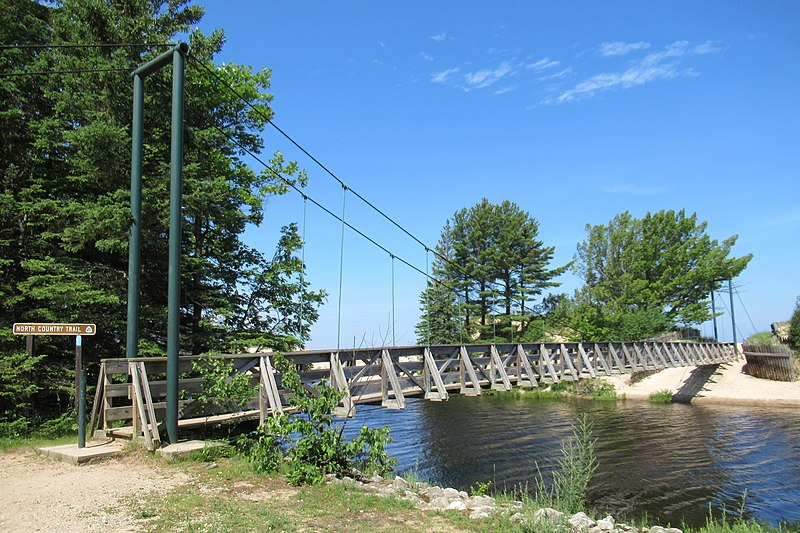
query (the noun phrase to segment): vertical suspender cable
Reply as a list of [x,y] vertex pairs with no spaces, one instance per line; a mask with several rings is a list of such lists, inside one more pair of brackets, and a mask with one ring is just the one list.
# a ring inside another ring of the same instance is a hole
[[426,253],[426,275],[425,282],[426,288],[424,293],[425,297],[425,307],[428,314],[428,319],[426,322],[426,344],[431,345],[430,311],[429,298],[429,288],[433,287],[433,285],[430,281],[429,266],[429,249],[426,245],[425,249]]
[[493,344],[497,343],[496,331],[497,319],[495,311],[495,294],[493,290],[492,295],[491,305],[493,328]]
[[461,317],[462,317],[461,302],[459,298],[458,303],[458,310],[460,327],[459,330],[459,338],[460,344],[464,345],[463,334],[465,328],[464,324],[460,323],[462,322]]
[[305,343],[303,341],[305,304],[305,281],[304,277],[306,265],[305,260],[306,231],[307,221],[307,203],[308,197],[303,193],[303,223],[301,237],[301,259],[300,282],[300,299],[299,322],[299,334],[301,345]]
[[338,308],[337,329],[337,353],[340,349],[341,333],[341,313],[342,297],[343,275],[343,259],[344,249],[345,223],[345,218],[346,196],[348,188],[344,183],[342,186],[343,191],[341,235],[340,242],[340,260],[339,283]]
[[395,256],[392,254],[390,254],[391,262],[391,286],[392,308],[391,312],[392,318],[392,345],[396,347],[396,341],[395,332],[396,328],[395,311],[395,270],[394,272]]

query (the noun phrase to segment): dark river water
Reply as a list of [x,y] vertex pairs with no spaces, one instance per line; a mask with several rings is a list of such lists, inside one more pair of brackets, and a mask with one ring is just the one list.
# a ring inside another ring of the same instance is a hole
[[599,467],[589,489],[589,505],[600,512],[609,512],[617,518],[648,516],[652,522],[702,526],[711,506],[716,517],[725,511],[737,513],[745,493],[745,515],[776,524],[780,521],[800,521],[800,409],[706,405],[656,405],[645,402],[535,401],[493,396],[467,397],[453,395],[446,403],[411,400],[404,411],[387,410],[374,406],[359,406],[356,418],[347,423],[352,430],[364,423],[374,427],[388,425],[394,440],[389,451],[399,462],[396,472],[415,471],[419,477],[441,485],[467,490],[477,482],[493,481],[494,487],[512,489],[528,483],[531,487],[539,467],[547,479],[560,455],[560,441],[571,434],[571,426],[583,412],[593,421]]

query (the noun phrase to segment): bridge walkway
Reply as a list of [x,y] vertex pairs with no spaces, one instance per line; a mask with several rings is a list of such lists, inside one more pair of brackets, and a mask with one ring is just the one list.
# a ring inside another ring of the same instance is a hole
[[[733,343],[656,342],[605,342],[601,343],[531,343],[416,346],[286,352],[282,355],[297,366],[303,384],[310,385],[324,382],[344,393],[337,414],[352,417],[358,404],[379,404],[391,409],[405,409],[407,398],[421,396],[430,401],[446,401],[452,393],[479,396],[484,389],[511,390],[512,386],[535,387],[542,383],[553,383],[677,367],[718,364],[736,359],[739,355]],[[90,430],[107,435],[142,438],[149,448],[157,447],[166,409],[166,358],[102,359]],[[253,389],[253,398],[244,408],[238,408],[221,401],[212,405],[197,401],[204,389],[199,361],[207,356],[184,356],[180,358],[181,390],[179,427],[212,426],[247,420],[259,420],[290,409],[291,393],[282,387],[281,373],[275,366],[275,353],[213,355],[209,357],[229,361],[231,374],[246,374]]]

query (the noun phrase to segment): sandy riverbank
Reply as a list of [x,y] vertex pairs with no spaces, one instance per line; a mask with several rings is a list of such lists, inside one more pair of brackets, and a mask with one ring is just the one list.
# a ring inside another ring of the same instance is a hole
[[767,405],[774,406],[793,406],[800,407],[800,381],[792,382],[780,382],[752,377],[743,371],[745,363],[743,359],[730,363],[697,367],[667,368],[632,385],[628,374],[605,379],[614,385],[618,393],[630,399],[646,399],[655,391],[671,390],[676,401],[696,403],[711,403]]

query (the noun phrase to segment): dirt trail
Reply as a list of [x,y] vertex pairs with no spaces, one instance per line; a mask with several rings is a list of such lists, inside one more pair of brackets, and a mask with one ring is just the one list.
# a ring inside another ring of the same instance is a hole
[[0,532],[36,531],[82,532],[121,531],[137,531],[136,522],[131,515],[128,502],[152,493],[165,492],[188,481],[190,476],[175,469],[168,469],[130,454],[108,461],[77,467],[41,456],[31,450],[14,450],[0,453]]

